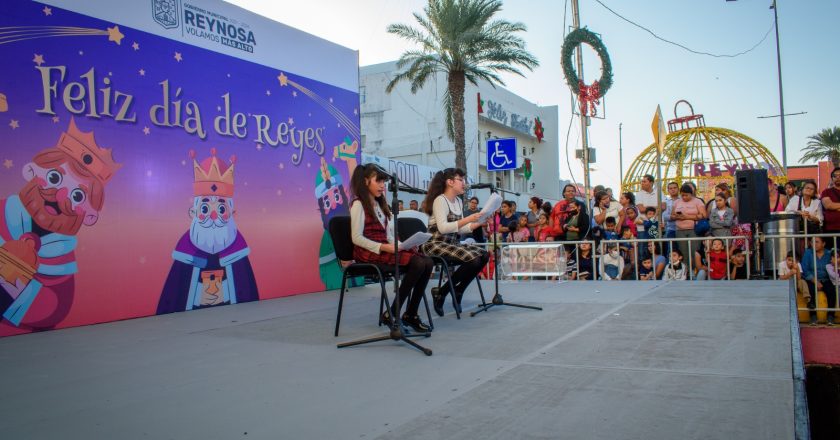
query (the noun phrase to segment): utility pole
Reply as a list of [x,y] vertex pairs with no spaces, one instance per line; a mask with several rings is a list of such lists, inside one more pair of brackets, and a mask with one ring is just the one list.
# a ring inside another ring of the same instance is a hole
[[[590,192],[590,177],[589,173],[590,159],[588,144],[588,134],[587,129],[589,117],[585,115],[582,108],[580,112],[581,126],[581,133],[584,168],[584,183],[586,206],[587,211],[591,209]],[[576,52],[577,75],[582,81],[584,78],[582,52],[583,44],[580,44]],[[571,0],[573,19],[573,26],[576,30],[580,28],[580,17],[578,0]]]
[[623,164],[622,141],[622,123],[619,123],[619,165],[620,169],[619,180],[620,178],[619,185],[619,192],[623,191],[622,185],[623,179]]
[[777,65],[778,73],[779,95],[781,130],[782,151],[783,167],[785,175],[787,175],[787,164],[785,122],[785,115],[783,97],[782,75],[780,50],[777,5],[776,0],[773,0],[772,8],[774,12],[776,45],[777,53]]

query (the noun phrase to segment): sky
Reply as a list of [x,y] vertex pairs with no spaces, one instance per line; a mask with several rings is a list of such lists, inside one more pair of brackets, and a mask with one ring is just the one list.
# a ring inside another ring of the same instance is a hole
[[[768,35],[753,51],[730,59],[698,55],[659,40],[611,13],[595,0],[580,0],[580,24],[601,35],[613,65],[614,83],[605,98],[605,119],[593,119],[589,129],[590,145],[598,150],[591,183],[619,187],[619,123],[624,171],[652,139],[650,124],[657,105],[661,105],[664,119],[674,118],[674,103],[683,98],[691,103],[695,112],[704,114],[707,126],[730,128],[752,137],[769,149],[782,162],[781,136],[779,118],[757,118],[780,113],[775,35],[771,30],[773,19],[772,0],[636,0],[632,1],[600,0],[616,12],[665,38],[698,51],[720,54],[735,54],[749,49]],[[778,0],[779,26],[785,113],[808,113],[786,117],[787,165],[797,165],[810,135],[840,124],[840,90],[835,79],[840,68],[840,60],[831,42],[840,42],[840,0]],[[390,23],[417,25],[412,13],[423,11],[425,0],[316,0],[301,1],[228,0],[233,4],[357,51],[362,66],[395,60],[413,45],[385,31]],[[572,23],[571,2],[562,0],[505,0],[498,18],[525,23],[529,31],[521,35],[541,65],[524,78],[502,74],[507,89],[539,105],[559,105],[560,178],[583,182],[583,165],[574,158],[574,150],[580,147],[580,124],[576,118],[570,125],[571,92],[565,82],[559,59],[563,40]],[[588,84],[600,76],[600,64],[595,52],[584,49],[584,80]],[[566,164],[566,132],[569,136],[568,153],[572,164]],[[685,106],[680,106],[680,117],[686,113]]]

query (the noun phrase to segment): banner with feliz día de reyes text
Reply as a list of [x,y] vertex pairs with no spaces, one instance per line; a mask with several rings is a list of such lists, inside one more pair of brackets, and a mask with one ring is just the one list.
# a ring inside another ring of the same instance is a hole
[[[163,36],[60,8],[55,4],[10,0],[0,4],[0,57],[3,61],[0,96],[0,336],[218,306],[337,288],[341,273],[325,228],[331,217],[348,213],[349,176],[359,160],[358,92],[345,85],[358,83],[355,53],[276,23],[278,31],[306,46],[311,63],[319,64],[307,78],[280,64],[268,66],[249,59],[271,51],[272,28],[265,19],[217,1],[109,2],[111,9],[132,2],[131,12],[143,3],[150,22],[181,31],[182,38]],[[337,72],[351,72],[339,87],[310,77],[331,78]],[[347,51],[353,56],[319,58],[319,46],[326,52]]]

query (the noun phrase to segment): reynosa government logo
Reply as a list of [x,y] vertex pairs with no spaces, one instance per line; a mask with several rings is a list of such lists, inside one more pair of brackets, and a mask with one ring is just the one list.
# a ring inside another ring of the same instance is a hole
[[174,28],[178,26],[178,0],[152,0],[153,17],[156,22],[166,29]]

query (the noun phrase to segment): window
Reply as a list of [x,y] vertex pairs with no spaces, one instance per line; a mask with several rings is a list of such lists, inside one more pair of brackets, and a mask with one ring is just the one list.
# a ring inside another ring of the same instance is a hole
[[361,104],[364,104],[366,101],[366,87],[364,86],[360,86],[359,93],[359,100]]

